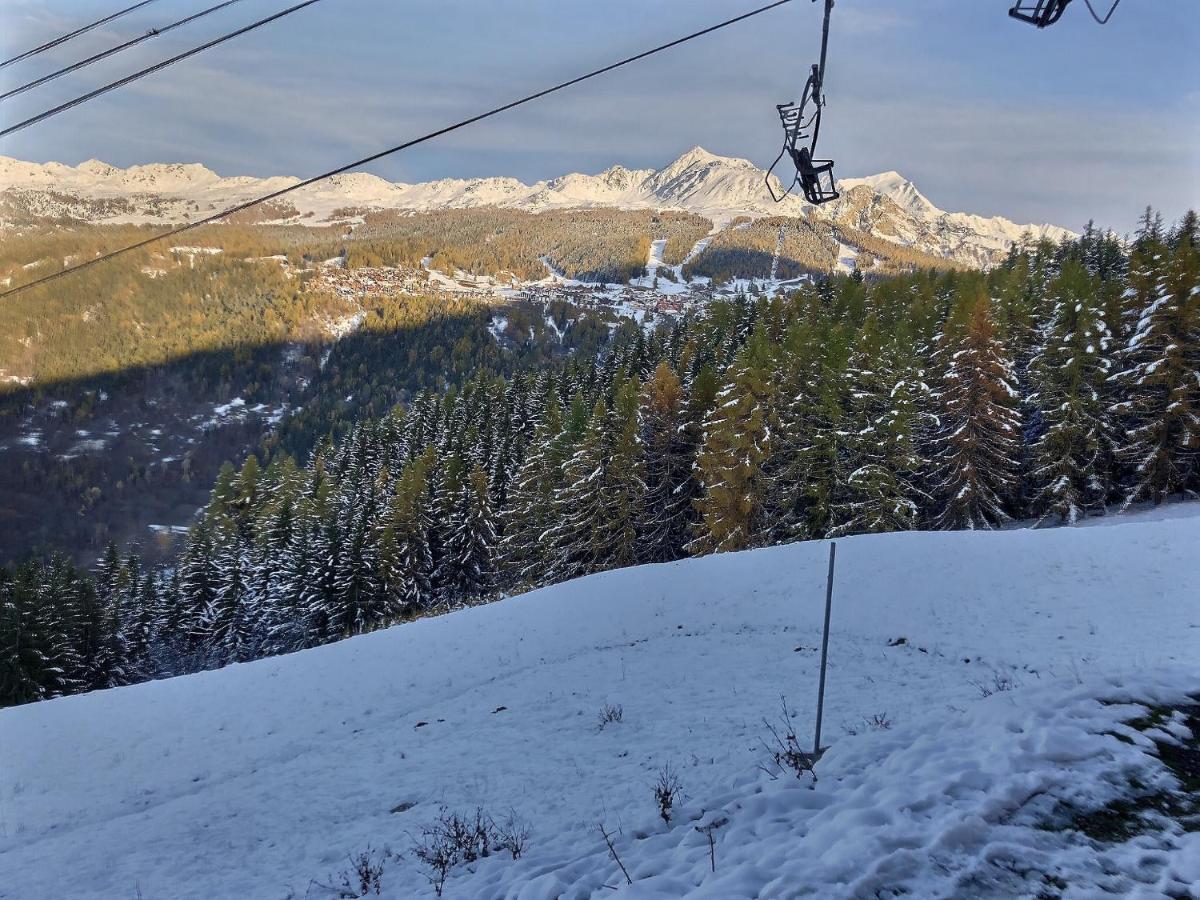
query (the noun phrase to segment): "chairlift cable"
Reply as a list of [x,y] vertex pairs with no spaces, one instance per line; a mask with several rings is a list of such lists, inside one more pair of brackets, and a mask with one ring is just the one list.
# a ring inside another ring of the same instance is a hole
[[225,0],[220,3],[164,26],[152,29],[130,40],[8,91],[0,95],[0,102],[98,62],[153,38],[188,24],[241,1],[242,0]]
[[1093,7],[1091,0],[1085,0],[1085,3],[1094,20],[1101,25],[1106,25],[1112,16],[1119,4],[1121,0],[1114,0],[1107,14],[1101,18]]
[[14,133],[76,107],[90,100],[131,83],[242,35],[317,3],[322,0],[304,0],[304,1],[170,58],[124,77],[44,112],[22,121],[0,131],[0,138]]
[[157,0],[141,0],[141,1],[73,31],[1,62],[0,68],[3,68],[59,46],[74,38],[97,28],[156,1]]
[[149,245],[215,222],[242,211],[279,198],[296,191],[461,129],[602,75],[752,18],[791,2],[793,0],[777,0],[771,3],[589,72],[426,134],[251,200],[243,202],[200,220],[177,227],[0,293],[0,299],[20,293]]

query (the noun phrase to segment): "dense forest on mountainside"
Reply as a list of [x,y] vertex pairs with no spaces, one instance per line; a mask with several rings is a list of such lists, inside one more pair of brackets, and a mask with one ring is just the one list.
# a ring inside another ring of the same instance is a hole
[[741,277],[765,279],[771,276],[774,259],[778,254],[777,276],[782,279],[791,279],[803,274],[827,273],[835,269],[837,262],[837,244],[828,234],[808,220],[780,217],[740,223],[718,233],[700,255],[683,267],[684,278],[701,276],[723,281]]
[[0,702],[14,703],[187,671],[312,646],[448,608],[602,570],[801,539],[916,528],[994,528],[1018,517],[1067,523],[1117,507],[1200,494],[1200,228],[1194,212],[1169,231],[1149,210],[1132,245],[1089,227],[1078,241],[1015,250],[992,272],[923,272],[870,282],[850,277],[823,279],[784,298],[715,302],[703,313],[646,333],[627,331],[598,353],[574,355],[562,370],[477,376],[447,391],[431,390],[303,456],[257,454],[222,472],[177,564],[157,569],[111,546],[93,580],[60,559],[31,562],[0,576]]
[[165,535],[152,542],[146,526],[189,524],[224,460],[241,460],[256,447],[266,454],[281,448],[303,459],[320,437],[341,435],[359,417],[380,417],[421,390],[441,390],[477,372],[504,373],[547,364],[575,351],[593,355],[610,336],[611,314],[527,303],[505,304],[502,344],[493,332],[494,307],[470,298],[383,296],[364,308],[357,331],[347,336],[234,347],[189,355],[170,362],[9,392],[0,403],[0,563],[22,558],[29,552],[65,549],[76,562],[92,561],[108,541],[138,543],[151,560],[160,557],[156,544],[170,545]]
[[450,274],[459,269],[470,274],[515,277],[521,280],[537,280],[547,275],[546,263],[567,277],[590,282],[623,283],[644,273],[651,240],[667,240],[664,261],[671,266],[681,263],[691,247],[713,228],[710,220],[681,212],[629,211],[602,208],[561,210],[534,213],[498,208],[476,208],[417,213],[393,211],[363,213],[364,223],[355,233],[355,244],[349,248],[348,265],[418,265],[428,257],[432,266]]
[[[404,266],[418,270],[425,260],[441,272],[534,280],[547,276],[548,266],[567,277],[585,281],[623,283],[644,273],[651,241],[666,240],[662,261],[668,266],[679,266],[712,228],[710,220],[688,213],[592,209],[555,210],[537,214],[493,207],[416,213],[361,211],[361,223],[314,227],[258,224],[262,216],[233,224],[209,226],[6,299],[0,307],[0,395],[23,384],[42,384],[167,363],[192,354],[323,338],[335,324],[359,311],[329,292],[312,288],[319,263],[337,259],[350,269],[368,266]],[[685,278],[704,276],[721,283],[737,278],[793,277],[832,271],[838,264],[838,238],[859,251],[859,269],[872,278],[922,268],[953,268],[947,261],[846,227],[832,230],[804,219],[774,218],[737,222],[720,232],[683,268]],[[6,228],[0,247],[0,287],[18,286],[155,233],[151,227],[69,224]]]
[[[667,239],[666,262],[676,264],[711,227],[710,221],[689,214],[601,209],[530,213],[496,208],[411,214],[370,212],[361,226],[308,227],[237,224],[205,227],[164,245],[155,245],[8,299],[0,307],[0,375],[43,383],[163,363],[205,351],[319,338],[328,323],[356,312],[331,294],[307,289],[314,263],[342,256],[350,268],[371,265],[406,265],[417,269],[426,257],[441,271],[538,279],[548,274],[546,263],[567,276],[590,281],[624,282],[643,273],[652,239]],[[147,227],[74,225],[7,230],[0,246],[0,285],[17,286],[155,233]],[[0,393],[14,384],[0,381]],[[193,247],[222,252],[199,253]]]

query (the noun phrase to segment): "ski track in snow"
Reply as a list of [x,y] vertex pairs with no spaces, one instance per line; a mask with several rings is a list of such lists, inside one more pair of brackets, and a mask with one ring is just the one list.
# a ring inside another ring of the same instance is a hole
[[[433,896],[409,845],[442,804],[465,811],[481,805],[499,818],[514,808],[533,828],[530,852],[518,862],[493,858],[450,877],[446,897],[790,897],[803,895],[804,870],[832,885],[812,897],[868,897],[873,860],[889,863],[881,884],[939,885],[936,865],[1022,835],[991,833],[977,820],[981,810],[1021,800],[1015,794],[1075,773],[1102,775],[1110,764],[1079,724],[1104,718],[1079,688],[1068,703],[1045,686],[1175,665],[1195,668],[1200,640],[1200,505],[1110,520],[1119,527],[868,536],[840,540],[824,733],[831,749],[816,792],[761,775],[763,718],[776,719],[782,692],[806,746],[812,730],[827,544],[808,543],[608,573],[281,658],[0,712],[0,897],[276,898],[305,896],[311,878],[326,881],[367,845],[401,850],[407,858],[385,871],[385,897]],[[654,815],[650,784],[666,762],[677,770],[689,796],[682,824],[669,830]],[[686,820],[704,808],[729,810],[733,823],[719,837],[717,877],[709,878],[706,840]],[[595,830],[603,820],[639,883],[628,889]],[[1019,690],[980,701],[976,682],[989,683],[998,672],[1015,678]],[[624,721],[598,730],[597,715],[605,702],[623,705]],[[851,737],[874,714],[886,714],[896,729]],[[1200,862],[1200,841],[1161,870]],[[1167,695],[1180,682],[1146,677],[1149,688]],[[1027,776],[1012,770],[1027,755],[1036,764]]]

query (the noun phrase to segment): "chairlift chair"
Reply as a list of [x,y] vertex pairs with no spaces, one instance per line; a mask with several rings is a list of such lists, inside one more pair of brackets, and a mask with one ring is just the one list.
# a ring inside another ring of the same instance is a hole
[[[816,206],[837,199],[840,195],[837,191],[832,172],[833,160],[813,160],[812,147],[819,132],[820,106],[805,121],[802,107],[810,98],[811,82],[806,88],[804,98],[799,105],[793,102],[776,105],[785,135],[783,148],[768,172],[767,187],[775,201],[779,202],[798,185],[807,201]],[[792,183],[783,195],[777,195],[769,180],[774,169],[786,153],[797,171]],[[802,143],[811,139],[811,146]]]
[[1040,29],[1055,24],[1062,16],[1071,0],[1018,0],[1009,11],[1010,16],[1021,21],[1031,24]]
[[[832,172],[833,160],[814,159],[820,129],[822,112],[825,101],[823,91],[830,17],[834,0],[825,0],[820,62],[812,66],[799,103],[793,101],[776,106],[784,133],[783,145],[779,154],[768,170],[765,178],[768,191],[775,202],[780,202],[798,186],[809,204],[820,205],[840,198]],[[796,173],[791,183],[782,194],[777,194],[772,184],[773,171],[786,154],[792,160]]]

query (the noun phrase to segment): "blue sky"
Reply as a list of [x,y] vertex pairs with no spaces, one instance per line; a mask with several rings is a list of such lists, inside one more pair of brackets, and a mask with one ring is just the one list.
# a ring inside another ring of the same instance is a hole
[[[839,0],[834,16],[822,150],[836,157],[842,177],[899,170],[942,208],[1078,227],[1090,217],[1124,232],[1148,202],[1174,217],[1200,202],[1200,4],[1195,0],[1124,0],[1108,27],[1095,26],[1079,0],[1058,25],[1041,33],[1006,19],[1007,0]],[[316,6],[0,142],[0,155],[75,163],[95,157],[121,166],[152,161],[200,161],[224,175],[311,174],[759,5],[753,0],[324,0]],[[794,97],[817,50],[820,8],[800,0],[756,19],[374,166],[371,170],[394,181],[507,174],[529,181],[573,171],[597,172],[616,162],[635,167],[660,167],[694,145],[767,165],[778,150],[774,104]],[[3,122],[23,118],[85,90],[289,5],[288,0],[245,0],[228,9],[0,107]],[[6,57],[126,4],[121,0],[0,0],[0,49]],[[32,61],[0,70],[0,85],[8,87],[208,5],[215,0],[162,0],[146,9]]]

